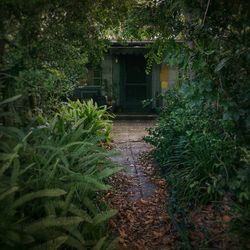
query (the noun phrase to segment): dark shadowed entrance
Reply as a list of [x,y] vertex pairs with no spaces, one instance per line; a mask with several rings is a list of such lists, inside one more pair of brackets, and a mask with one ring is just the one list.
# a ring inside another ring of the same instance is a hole
[[124,111],[131,112],[140,112],[147,111],[143,108],[142,101],[149,98],[151,94],[150,88],[149,79],[145,72],[146,68],[146,61],[143,55],[127,55],[123,57],[123,61],[121,73],[121,96],[122,104]]

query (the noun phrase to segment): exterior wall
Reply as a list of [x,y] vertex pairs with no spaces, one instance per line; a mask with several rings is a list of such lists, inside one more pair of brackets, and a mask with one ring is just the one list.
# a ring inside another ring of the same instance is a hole
[[162,93],[163,93],[173,86],[176,82],[178,76],[178,72],[177,68],[168,66],[169,65],[163,65],[162,63],[160,71],[161,92]]
[[[104,59],[102,63],[102,95],[112,99],[114,106],[121,106],[120,92],[121,78],[121,61],[119,55],[115,55],[107,54]],[[166,65],[160,65],[154,64],[152,69],[152,73],[149,80],[150,81],[152,98],[153,99],[153,103],[152,107],[154,108],[160,105],[160,100],[156,98],[156,97],[165,92],[174,85],[177,79],[178,73],[177,68]]]
[[169,86],[170,88],[174,86],[176,83],[178,79],[178,69],[175,67],[169,67],[169,80],[168,78],[169,82]]
[[[100,66],[102,71],[96,72],[94,68],[91,77],[93,78],[91,82],[87,79],[82,81],[80,85],[76,88],[72,97],[81,99],[94,98],[101,103],[105,104],[107,103],[122,110],[130,101],[123,101],[125,95],[124,91],[128,92],[127,88],[125,91],[124,83],[126,67],[125,63],[131,66],[129,62],[125,60],[125,57],[132,55],[138,55],[142,56],[146,54],[147,50],[144,45],[140,44],[129,44],[126,46],[117,44],[109,50]],[[174,85],[177,79],[178,73],[177,68],[162,64],[153,64],[152,70],[150,74],[146,76],[147,89],[146,98],[152,99],[152,104],[149,108],[155,108],[161,106],[162,100],[158,96],[162,94]],[[134,100],[138,97],[139,102],[144,96],[139,97],[142,92],[138,91],[138,96],[133,96]],[[132,91],[131,93],[137,94],[137,91]],[[131,107],[135,106],[133,103]]]
[[113,93],[113,87],[112,70],[112,59],[111,55],[106,55],[103,62],[102,63],[101,67],[102,69],[102,95],[108,97],[112,97]]
[[121,68],[120,61],[118,56],[113,56],[112,61],[112,70],[113,88],[113,94],[112,99],[113,97],[116,106],[120,106],[121,105],[120,94],[120,74]]
[[[177,80],[178,76],[178,69],[175,67],[171,67],[168,65],[163,65],[162,63],[160,73],[161,89],[161,93],[163,94],[170,88],[174,86]],[[163,100],[163,105],[164,103],[164,98]]]
[[158,106],[159,106],[159,100],[154,99],[161,94],[160,77],[160,65],[154,64],[152,70],[152,90],[153,106],[152,104],[153,108],[154,108]]

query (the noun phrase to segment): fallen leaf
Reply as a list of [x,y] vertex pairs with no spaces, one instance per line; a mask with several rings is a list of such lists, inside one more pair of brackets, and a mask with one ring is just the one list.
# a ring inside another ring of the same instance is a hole
[[126,238],[127,235],[124,229],[118,229],[118,230],[120,234],[121,239],[122,238]]
[[223,221],[227,223],[229,223],[230,222],[232,218],[229,216],[228,215],[224,215],[223,217]]

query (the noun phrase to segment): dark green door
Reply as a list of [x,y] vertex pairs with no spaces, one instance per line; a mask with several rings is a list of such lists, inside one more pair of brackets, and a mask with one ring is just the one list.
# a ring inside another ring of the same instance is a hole
[[124,56],[123,60],[122,83],[122,95],[124,111],[133,112],[140,112],[144,111],[142,103],[143,100],[150,98],[149,77],[145,74],[146,66],[146,61],[143,55],[128,55]]

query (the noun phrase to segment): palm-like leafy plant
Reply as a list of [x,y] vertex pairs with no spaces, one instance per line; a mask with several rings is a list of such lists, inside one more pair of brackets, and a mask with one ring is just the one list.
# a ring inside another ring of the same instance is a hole
[[[0,161],[1,165],[0,170],[0,244],[4,249],[19,248],[56,249],[62,246],[68,246],[79,249],[88,249],[94,246],[97,249],[107,249],[115,244],[111,242],[106,232],[106,221],[117,212],[109,209],[98,201],[98,195],[110,188],[103,180],[121,169],[109,161],[108,157],[112,152],[107,153],[104,149],[97,146],[98,138],[97,133],[92,135],[91,142],[85,132],[89,130],[85,125],[85,119],[75,119],[70,126],[64,121],[62,113],[56,116],[46,125],[24,131],[15,127],[0,126]],[[65,115],[67,110],[64,108]]]
[[109,113],[106,106],[99,107],[91,98],[89,101],[81,102],[79,100],[73,101],[68,100],[67,104],[62,105],[58,112],[58,116],[63,117],[64,125],[68,128],[80,123],[88,133],[90,135],[102,136],[104,140],[110,140],[110,134],[112,126],[112,121],[113,115]]

